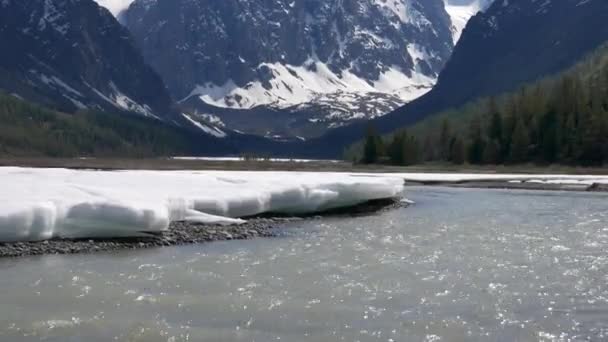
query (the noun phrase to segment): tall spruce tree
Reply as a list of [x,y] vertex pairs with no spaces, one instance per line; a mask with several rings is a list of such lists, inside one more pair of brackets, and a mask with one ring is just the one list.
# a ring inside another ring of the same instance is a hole
[[380,160],[382,153],[382,140],[374,127],[370,124],[367,129],[366,137],[366,141],[364,147],[364,154],[362,159],[362,163],[367,164],[372,164],[376,163]]

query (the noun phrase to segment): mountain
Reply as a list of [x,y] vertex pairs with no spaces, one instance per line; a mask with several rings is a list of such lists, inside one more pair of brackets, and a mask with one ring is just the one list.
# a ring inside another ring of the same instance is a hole
[[445,0],[445,6],[446,10],[450,16],[452,23],[452,28],[454,43],[456,44],[460,38],[463,31],[470,18],[479,12],[488,8],[494,0]]
[[65,113],[49,109],[0,92],[0,157],[37,157],[41,156],[58,157],[147,157],[202,154],[211,155],[224,155],[238,152],[226,138],[222,140],[174,125],[168,125],[162,121],[137,115],[126,115],[114,112],[108,113],[93,111],[81,111],[77,113]]
[[176,112],[172,107],[172,101],[162,80],[154,70],[147,65],[127,29],[120,25],[109,11],[90,0],[0,0],[0,89],[14,96],[67,112],[86,109],[136,113],[143,116],[172,120],[176,119]]
[[262,118],[252,115],[247,118],[248,110],[264,111],[278,114],[272,122],[264,122],[269,127],[277,126],[262,134],[314,135],[330,127],[339,127],[350,121],[379,116],[429,91],[452,52],[453,44],[452,23],[442,0],[226,0],[136,0],[121,15],[121,20],[130,30],[141,48],[146,59],[163,78],[174,98],[182,100],[192,117],[202,121],[212,116],[230,128],[251,132],[249,126],[256,126],[255,134],[263,130]]
[[[495,1],[487,10],[472,17],[464,30],[451,58],[440,75],[436,86],[424,96],[372,122],[380,133],[387,133],[412,124],[426,117],[447,109],[457,107],[477,98],[494,95],[515,89],[523,84],[566,69],[608,40],[608,26],[604,23],[608,15],[608,3],[604,0],[561,0],[557,1],[523,0]],[[333,130],[324,136],[291,149],[298,149],[298,154],[333,157],[341,154],[346,146],[361,138],[368,123],[361,123]]]
[[470,164],[521,164],[536,163],[540,165],[560,164],[602,167],[608,163],[608,44],[603,44],[600,48],[587,55],[573,67],[532,83],[528,83],[513,91],[489,98],[478,99],[462,106],[430,117],[408,128],[406,132],[392,133],[384,142],[385,149],[378,147],[379,136],[373,136],[373,132],[366,138],[365,147],[358,145],[353,146],[351,158],[372,163],[382,159],[398,165],[410,165],[424,161],[439,161],[460,164],[466,161]]

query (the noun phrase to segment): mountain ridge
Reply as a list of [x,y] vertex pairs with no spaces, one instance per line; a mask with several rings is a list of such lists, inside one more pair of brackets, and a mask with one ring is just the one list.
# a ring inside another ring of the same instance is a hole
[[[513,89],[522,84],[551,74],[572,66],[582,57],[608,40],[608,27],[603,23],[608,14],[608,2],[595,0],[577,0],[549,1],[521,0],[517,1],[499,1],[492,4],[487,11],[477,14],[470,20],[449,61],[439,77],[437,85],[427,94],[396,110],[370,122],[381,133],[387,133],[412,124],[428,116],[449,108],[459,106],[476,98],[495,95]],[[346,127],[334,129],[322,137],[297,146],[292,146],[298,155],[302,154],[334,158],[342,153],[347,146],[361,138],[368,123],[357,123]]]

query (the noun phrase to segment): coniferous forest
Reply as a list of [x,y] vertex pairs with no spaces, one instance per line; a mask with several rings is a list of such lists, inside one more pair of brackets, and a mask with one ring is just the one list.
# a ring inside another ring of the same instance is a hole
[[128,115],[113,114],[91,111],[85,111],[72,114],[59,112],[26,102],[12,96],[0,93],[0,156],[38,156],[61,157],[98,156],[123,156],[136,157],[169,155],[193,153],[194,139],[190,133],[154,120]]
[[604,46],[573,67],[561,73],[522,87],[515,91],[494,97],[477,100],[460,108],[440,113],[405,130],[401,130],[389,136],[381,137],[374,133],[373,127],[369,127],[363,147],[353,147],[349,155],[364,163],[387,163],[395,165],[410,165],[432,161],[439,161],[461,164],[483,165],[535,163],[540,165],[555,164],[593,166],[600,166],[608,163],[608,47]]

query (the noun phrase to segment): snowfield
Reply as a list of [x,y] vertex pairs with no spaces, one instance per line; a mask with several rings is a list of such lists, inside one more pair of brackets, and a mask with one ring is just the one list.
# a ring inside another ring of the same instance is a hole
[[407,182],[453,182],[478,181],[535,182],[557,184],[579,184],[608,183],[608,176],[592,176],[481,174],[399,173],[383,174],[361,174],[314,172],[170,171],[90,171],[59,169],[39,169],[7,167],[0,170],[0,241],[36,241],[57,238],[97,238],[137,236],[147,233],[157,233],[166,230],[172,221],[187,221],[214,224],[236,224],[245,222],[240,218],[263,213],[303,214],[359,204],[369,200],[396,197],[401,194]]
[[61,237],[68,238],[92,238],[138,236],[145,232],[160,232],[168,229],[170,222],[183,220],[206,223],[232,224],[242,222],[239,218],[269,212],[292,214],[302,214],[358,204],[373,199],[397,197],[402,191],[404,183],[402,178],[390,176],[366,176],[332,173],[189,171],[85,171],[62,169],[9,168],[0,168],[0,241],[35,241]]

